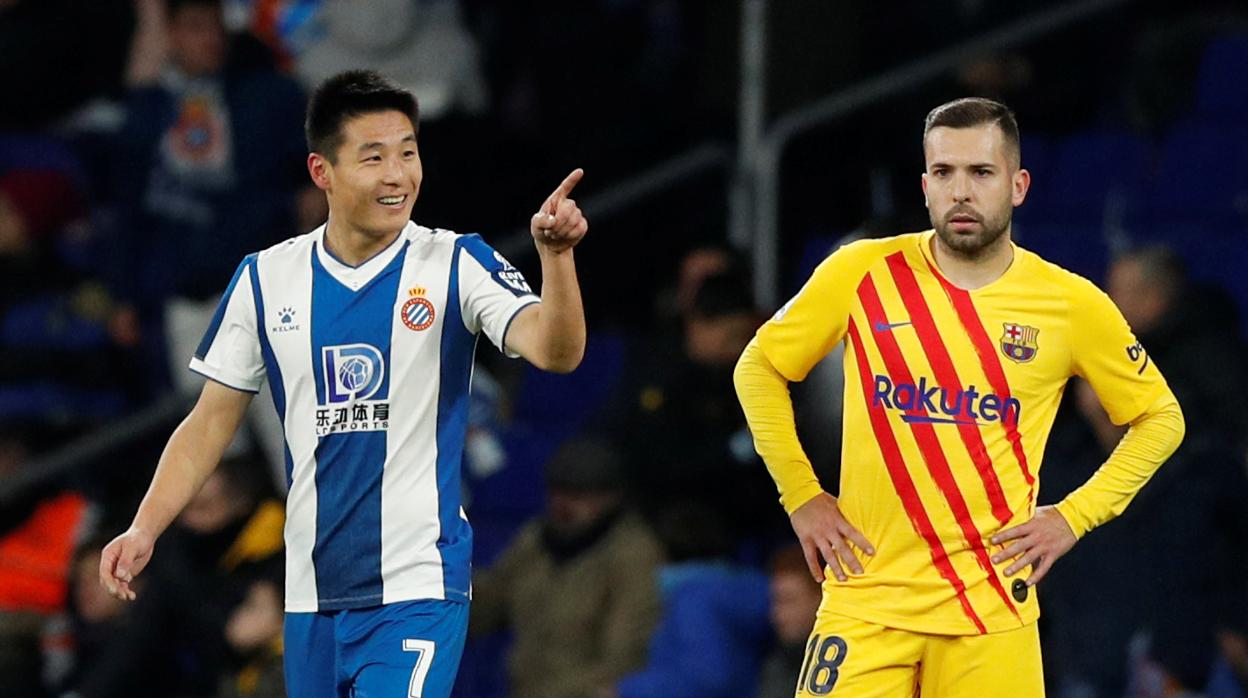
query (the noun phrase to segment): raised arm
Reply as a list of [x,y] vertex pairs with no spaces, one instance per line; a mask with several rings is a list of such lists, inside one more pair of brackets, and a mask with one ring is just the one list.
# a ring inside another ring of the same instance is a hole
[[579,365],[584,353],[586,341],[585,318],[572,250],[587,233],[588,223],[575,201],[567,197],[583,176],[583,171],[578,168],[571,173],[547,199],[531,220],[531,232],[538,250],[542,268],[541,303],[532,305],[517,313],[507,333],[506,346],[540,369],[564,373],[571,372]]
[[102,553],[99,573],[101,583],[113,596],[132,601],[136,595],[129,583],[145,568],[151,558],[155,542],[203,485],[216,466],[235,433],[253,396],[248,392],[237,390],[209,380],[205,384],[197,404],[172,434],[161,456],[151,484],[130,527],[106,546]]

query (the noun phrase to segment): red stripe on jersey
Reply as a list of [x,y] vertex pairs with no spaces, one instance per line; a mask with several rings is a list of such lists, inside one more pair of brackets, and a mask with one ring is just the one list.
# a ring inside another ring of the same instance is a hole
[[[951,509],[967,544],[990,584],[1013,614],[1022,621],[992,565],[981,534],[978,530],[933,427],[931,423],[911,422],[910,426],[927,468]],[[872,336],[884,360],[886,369],[895,384],[902,383],[912,385],[916,383],[892,330],[886,329],[889,323],[871,276],[867,275],[858,287],[858,297],[873,331]],[[906,412],[911,415],[928,416],[927,411],[918,406]],[[941,341],[937,334],[935,341]]]
[[928,544],[932,561],[939,572],[953,587],[963,610],[982,635],[987,630],[967,599],[965,585],[954,570],[942,543],[924,509],[914,484],[907,471],[896,439],[883,408],[873,405],[873,380],[862,341],[855,323],[851,317],[848,328],[848,334],[854,349],[854,360],[861,378],[867,410],[873,430],[888,472],[914,529]]
[[[903,253],[897,252],[886,259],[889,269],[927,357],[941,386],[953,391],[962,391],[963,387],[947,348],[937,328],[929,306],[918,285],[916,278]],[[958,432],[983,483],[995,517],[1003,527],[1013,518],[999,480],[995,471],[979,428],[972,424],[958,424]]]
[[[929,268],[941,284],[949,298],[961,322],[968,333],[979,357],[982,368],[994,390],[1005,402],[1012,394],[1002,366],[996,354],[996,350],[979,317],[969,293],[953,285],[928,261]],[[1028,501],[1029,506],[1034,499],[1035,479],[1030,472],[1028,462],[1016,424],[1012,424],[1003,419],[1002,424],[1024,477],[1029,486]]]

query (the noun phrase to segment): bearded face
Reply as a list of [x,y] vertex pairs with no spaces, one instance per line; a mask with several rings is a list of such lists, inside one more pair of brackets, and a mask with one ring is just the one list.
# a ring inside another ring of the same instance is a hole
[[1030,176],[1018,167],[1016,153],[1000,128],[994,124],[963,128],[935,127],[928,133],[925,143],[927,169],[923,177],[923,185],[932,224],[943,245],[953,253],[968,258],[976,258],[999,242],[1010,229],[1013,207],[1023,202]]

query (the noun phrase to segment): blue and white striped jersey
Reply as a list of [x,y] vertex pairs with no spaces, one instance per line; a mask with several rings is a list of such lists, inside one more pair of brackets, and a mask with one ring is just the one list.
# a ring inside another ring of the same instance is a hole
[[416,599],[468,600],[472,532],[460,505],[460,476],[474,351],[478,334],[483,332],[502,350],[510,322],[523,307],[539,301],[519,272],[480,238],[408,224],[392,246],[355,268],[328,254],[323,242],[324,227],[247,257],[238,268],[189,367],[213,380],[240,390],[257,391],[267,376],[285,432],[288,493],[286,530],[286,608],[289,613],[355,608]]

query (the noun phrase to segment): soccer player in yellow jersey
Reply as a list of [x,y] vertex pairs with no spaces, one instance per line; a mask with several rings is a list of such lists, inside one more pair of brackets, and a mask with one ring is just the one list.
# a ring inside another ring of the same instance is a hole
[[[1038,608],[1034,586],[1083,535],[1121,512],[1184,436],[1183,415],[1166,382],[1113,303],[1091,283],[1013,244],[1010,233],[1012,209],[1025,200],[1031,175],[1021,167],[1018,127],[1008,107],[986,99],[962,99],[934,108],[925,121],[923,189],[934,230],[844,246],[821,264],[800,292],[761,328],[736,365],[735,383],[759,452],[767,464],[815,578],[823,582],[823,599],[797,684],[797,696],[1030,698],[1044,693],[1037,628]],[[1085,484],[1053,507],[1036,507],[1040,463],[1061,396],[1072,375],[1088,381],[1115,424],[1131,425],[1116,450]],[[801,380],[839,342],[846,342],[843,447],[839,498],[823,491],[798,441],[787,383]]]

